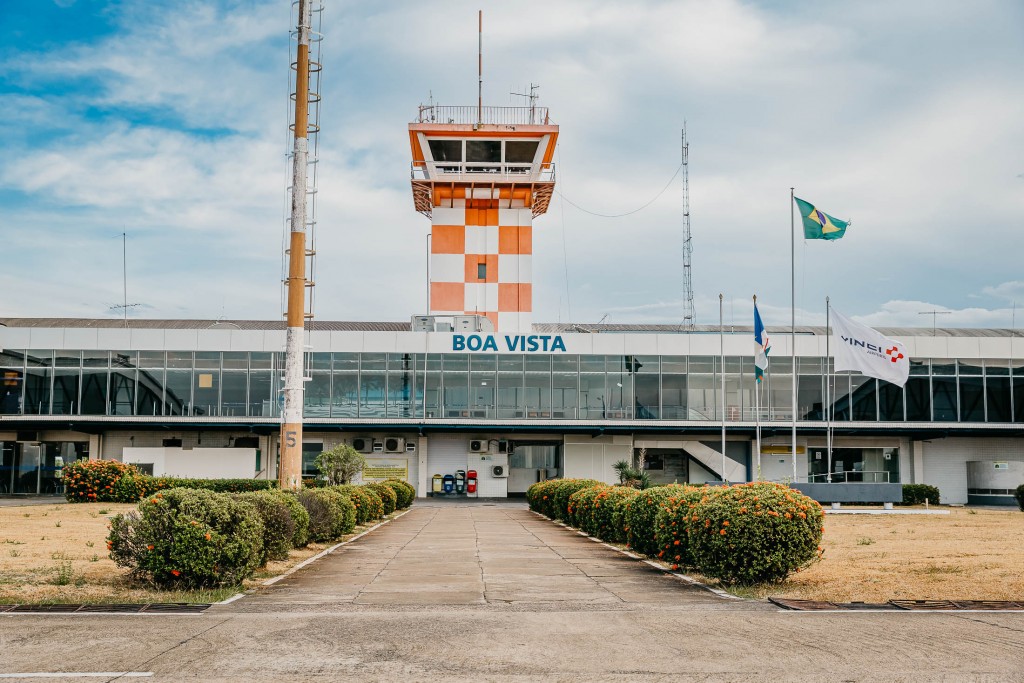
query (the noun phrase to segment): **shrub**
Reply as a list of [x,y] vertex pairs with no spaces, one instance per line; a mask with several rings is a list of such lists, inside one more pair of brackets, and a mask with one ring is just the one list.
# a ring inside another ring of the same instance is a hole
[[592,516],[597,495],[608,487],[604,484],[580,489],[570,496],[567,508],[567,514],[569,518],[569,524],[587,533],[593,528]]
[[1021,511],[1024,511],[1024,483],[1015,489],[1014,496],[1016,500]]
[[80,460],[66,464],[63,468],[63,482],[66,500],[70,502],[137,502],[141,495],[138,491],[135,479],[141,476],[133,466],[113,460]]
[[263,554],[263,525],[254,505],[233,500],[229,496],[203,490],[171,489],[156,494],[140,503],[138,511],[113,517],[108,538],[109,555],[118,565],[129,568],[133,576],[147,579],[160,586],[204,587],[234,585],[253,574]]
[[526,496],[529,508],[534,511],[553,518],[553,504],[555,488],[564,480],[552,479],[535,483],[527,488]]
[[591,479],[563,479],[561,480],[553,480],[553,486],[550,493],[547,508],[544,514],[565,522],[569,521],[568,507],[571,496],[579,490],[595,486],[605,486],[601,482]]
[[628,500],[641,493],[631,486],[619,485],[604,488],[595,496],[591,518],[591,528],[587,533],[605,541],[614,543],[625,542],[625,506]]
[[410,484],[404,481],[393,479],[389,479],[382,482],[380,482],[392,488],[398,496],[397,509],[403,509],[407,508],[415,501],[416,493],[415,488]]
[[394,512],[397,507],[397,502],[398,498],[394,489],[387,485],[382,483],[372,483],[363,485],[367,488],[375,492],[381,499],[383,506],[383,515],[389,515]]
[[934,486],[925,484],[904,484],[902,488],[903,498],[902,505],[924,505],[926,498],[930,504],[940,504],[940,492],[938,488]]
[[148,476],[142,475],[137,478],[140,489],[140,497],[148,496],[158,491],[173,488],[205,489],[221,493],[239,493],[277,489],[277,480],[238,478],[204,479]]
[[673,491],[663,502],[655,514],[654,523],[654,546],[656,557],[670,563],[675,570],[681,565],[693,565],[693,560],[689,550],[689,543],[687,532],[692,516],[692,509],[702,498],[715,492],[715,488],[683,486],[678,490]]
[[687,487],[680,485],[669,485],[645,489],[642,495],[633,497],[626,502],[625,521],[626,541],[629,547],[642,554],[653,556],[659,551],[655,541],[655,518],[663,503],[673,495],[685,491]]
[[268,560],[284,560],[288,558],[289,552],[293,546],[292,540],[295,534],[296,526],[289,507],[280,494],[268,491],[258,491],[232,495],[235,499],[253,505],[257,511],[263,524],[263,550],[260,566],[265,565]]
[[297,495],[298,500],[306,509],[309,515],[309,539],[315,542],[329,542],[351,532],[356,526],[356,508],[351,498],[332,488],[312,489],[300,491]]
[[801,493],[784,485],[765,482],[712,488],[690,511],[687,536],[694,565],[701,573],[729,584],[750,584],[782,581],[791,573],[809,565],[819,558],[823,513],[819,504]]
[[343,485],[330,488],[349,497],[356,506],[356,524],[365,525],[383,516],[383,503],[377,494],[363,486],[349,485]]
[[295,494],[289,491],[282,491],[278,489],[273,489],[268,492],[276,496],[288,506],[293,521],[295,525],[295,530],[291,540],[293,547],[298,548],[306,546],[309,541],[309,527],[310,519],[309,514],[306,509],[298,500]]

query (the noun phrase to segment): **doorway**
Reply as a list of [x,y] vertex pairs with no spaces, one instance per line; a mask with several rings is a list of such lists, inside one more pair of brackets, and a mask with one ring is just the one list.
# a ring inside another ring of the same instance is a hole
[[508,489],[509,495],[524,495],[530,485],[548,479],[563,477],[562,456],[562,444],[558,442],[510,442]]

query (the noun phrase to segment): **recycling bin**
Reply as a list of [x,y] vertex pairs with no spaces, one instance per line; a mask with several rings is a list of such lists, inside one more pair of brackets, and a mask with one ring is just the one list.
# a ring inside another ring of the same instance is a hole
[[444,474],[442,484],[443,494],[453,494],[455,487],[455,477],[450,474]]
[[461,494],[465,493],[466,489],[466,472],[463,470],[458,470],[455,475],[455,491],[457,494]]
[[466,474],[466,491],[468,497],[477,497],[477,472],[474,470],[469,470]]
[[443,480],[442,475],[438,474],[434,474],[432,478],[432,488],[431,490],[433,494],[437,494],[442,492],[443,488]]

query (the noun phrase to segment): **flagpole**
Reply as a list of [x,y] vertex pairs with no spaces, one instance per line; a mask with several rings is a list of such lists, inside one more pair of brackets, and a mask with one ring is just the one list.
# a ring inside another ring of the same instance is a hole
[[826,377],[826,432],[827,454],[827,475],[826,482],[831,484],[832,438],[832,407],[831,388],[832,380],[830,350],[830,297],[826,296],[826,355],[825,359]]
[[724,296],[720,292],[720,355],[722,371],[721,376],[721,392],[722,396],[721,401],[722,406],[721,417],[721,438],[722,468],[721,475],[723,483],[726,483],[726,441],[725,400],[724,349]]
[[[755,440],[756,462],[756,479],[760,480],[762,475],[761,472],[761,440],[760,417],[760,395],[759,390],[761,382],[757,378],[757,373],[755,369],[755,385],[754,389],[755,405]],[[756,295],[753,295],[753,301],[756,312]]]
[[795,346],[795,226],[794,203],[794,188],[791,187],[790,207],[791,211],[791,340],[792,380],[792,424],[791,431],[792,442],[791,446],[792,452],[793,483],[797,481],[797,445],[796,441],[797,387],[797,368]]

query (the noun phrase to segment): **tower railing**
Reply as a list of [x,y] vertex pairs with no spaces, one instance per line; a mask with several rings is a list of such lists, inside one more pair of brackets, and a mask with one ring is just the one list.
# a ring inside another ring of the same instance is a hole
[[470,125],[474,124],[491,125],[551,125],[547,107],[496,107],[421,105],[414,123],[457,124]]
[[555,164],[488,163],[484,162],[414,162],[410,166],[411,180],[440,180],[458,182],[462,181],[555,182]]

